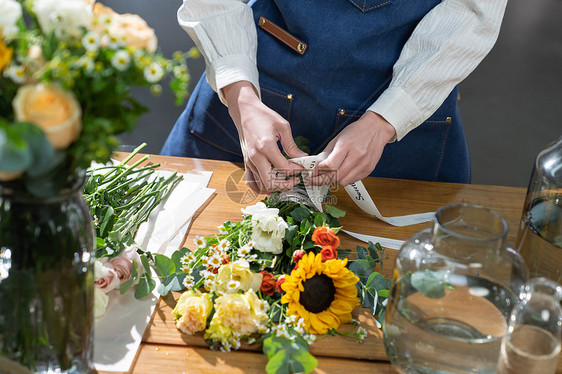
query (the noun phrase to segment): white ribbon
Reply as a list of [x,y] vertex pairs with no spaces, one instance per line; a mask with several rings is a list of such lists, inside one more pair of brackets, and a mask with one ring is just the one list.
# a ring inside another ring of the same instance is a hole
[[[358,181],[345,187],[345,189],[356,204],[365,212],[393,226],[407,226],[429,221],[433,219],[435,212],[431,212],[391,217],[383,217],[361,181]],[[329,157],[327,152],[323,152],[315,156],[307,156],[289,160],[300,165],[310,172],[302,174],[305,182],[306,190],[315,207],[321,212],[323,212],[322,203],[329,190],[329,185],[317,186],[312,186],[306,185],[306,181],[311,175],[317,164]]]

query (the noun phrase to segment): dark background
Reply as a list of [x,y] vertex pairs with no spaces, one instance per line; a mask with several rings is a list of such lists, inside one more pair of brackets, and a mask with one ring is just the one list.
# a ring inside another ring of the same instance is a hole
[[[493,50],[472,74],[460,84],[461,99],[460,108],[472,156],[473,183],[526,187],[532,170],[533,160],[540,149],[562,135],[562,26],[562,0],[511,0],[508,5],[499,39]],[[176,22],[176,13],[182,1],[170,0],[103,0],[102,2],[120,13],[136,13],[142,16],[155,30],[159,40],[159,48],[169,58],[175,50],[187,51],[194,44]],[[147,153],[158,153],[170,130],[183,108],[174,106],[171,93],[164,86],[163,95],[154,98],[147,90],[139,90],[135,95],[152,110],[142,117],[136,130],[120,137],[123,145],[137,145],[143,142],[148,142]],[[192,79],[191,90],[204,70],[204,60],[200,59],[188,61]]]

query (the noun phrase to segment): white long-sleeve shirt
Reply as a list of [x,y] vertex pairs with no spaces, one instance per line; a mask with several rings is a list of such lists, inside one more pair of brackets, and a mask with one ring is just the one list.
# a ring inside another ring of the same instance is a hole
[[[398,141],[410,131],[417,127],[437,110],[454,87],[472,72],[490,50],[497,39],[507,0],[443,0],[422,19],[403,48],[399,58],[393,68],[393,75],[389,86],[368,109],[381,115],[396,129]],[[251,8],[242,0],[184,0],[178,11],[178,22],[193,40],[205,58],[208,82],[226,105],[221,89],[237,81],[250,81],[259,94],[259,73],[256,65],[257,35]]]

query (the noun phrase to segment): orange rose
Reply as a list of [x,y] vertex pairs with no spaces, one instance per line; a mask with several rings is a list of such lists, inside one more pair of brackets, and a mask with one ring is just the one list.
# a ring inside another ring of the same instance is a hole
[[283,283],[285,283],[285,276],[283,273],[278,279],[276,283],[276,288],[277,292],[282,293],[285,291],[281,287]]
[[322,261],[324,262],[328,260],[334,259],[338,259],[337,258],[338,255],[336,250],[334,247],[327,245],[321,249],[320,253],[322,257]]
[[323,247],[328,245],[333,247],[335,249],[339,247],[340,243],[340,239],[336,235],[333,230],[324,226],[320,226],[322,227],[317,227],[314,231],[312,235],[312,240],[317,244]]
[[266,272],[261,272],[263,275],[260,291],[264,294],[269,296],[273,296],[274,293],[276,288],[277,280],[276,280],[274,275],[270,273]]
[[79,104],[72,92],[65,91],[59,86],[55,84],[48,84],[40,83],[38,84],[31,84],[20,87],[12,103],[16,120],[24,122],[29,122],[40,128],[45,134],[54,149],[65,149],[76,140],[81,130],[81,109]]

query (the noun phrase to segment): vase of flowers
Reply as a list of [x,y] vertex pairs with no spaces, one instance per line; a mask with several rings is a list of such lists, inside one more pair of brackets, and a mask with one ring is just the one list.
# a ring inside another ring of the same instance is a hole
[[157,51],[157,39],[153,31],[139,15],[117,13],[105,6],[89,0],[27,0],[0,0],[0,298],[0,368],[9,367],[9,372],[30,371],[36,372],[79,373],[91,371],[94,271],[93,264],[95,237],[91,216],[82,194],[86,170],[93,162],[106,163],[118,144],[116,135],[133,129],[146,108],[131,95],[131,87],[144,86],[156,94],[162,90],[161,81],[167,77],[179,105],[186,97],[189,78],[186,60],[197,55],[196,50],[176,54],[169,60]]

